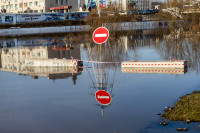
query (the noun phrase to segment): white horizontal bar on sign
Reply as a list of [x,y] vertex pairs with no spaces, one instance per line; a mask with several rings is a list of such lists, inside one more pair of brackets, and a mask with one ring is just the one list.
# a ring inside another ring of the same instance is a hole
[[95,34],[95,37],[106,37],[108,35],[106,34]]

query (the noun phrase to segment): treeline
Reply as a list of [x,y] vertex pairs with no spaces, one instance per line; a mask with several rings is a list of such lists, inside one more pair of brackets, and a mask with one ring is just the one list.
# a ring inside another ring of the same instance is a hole
[[[165,1],[167,2],[162,5],[163,10],[164,9],[175,9],[175,12],[179,13],[181,16],[181,18],[177,16],[174,16],[169,13],[164,13],[162,12],[158,14],[157,13],[158,17],[171,20],[172,21],[171,30],[174,31],[178,29],[182,33],[180,34],[185,34],[198,35],[200,32],[200,4],[196,3],[191,3],[191,1],[189,0],[183,1],[173,0],[171,1]],[[192,6],[190,5],[193,4]]]

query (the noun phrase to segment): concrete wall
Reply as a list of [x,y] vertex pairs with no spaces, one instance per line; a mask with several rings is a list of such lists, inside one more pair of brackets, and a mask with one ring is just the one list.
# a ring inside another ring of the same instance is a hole
[[103,27],[107,27],[110,31],[120,31],[135,30],[142,30],[149,29],[164,28],[168,28],[170,24],[170,22],[168,21],[143,21],[139,22],[130,22],[114,23],[106,23],[102,24],[105,26]]
[[59,33],[76,32],[86,32],[90,30],[90,26],[88,25],[81,25],[77,26],[65,26],[53,27],[49,27],[33,28],[16,28],[4,29],[0,29],[0,36],[12,36],[29,35],[33,35],[44,34],[55,33]]

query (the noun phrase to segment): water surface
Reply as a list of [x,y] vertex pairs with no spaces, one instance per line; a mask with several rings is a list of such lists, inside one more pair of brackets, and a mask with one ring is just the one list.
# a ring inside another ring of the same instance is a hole
[[[194,47],[199,47],[187,39],[178,42],[170,38],[169,34],[161,36],[156,36],[150,32],[143,31],[140,35],[125,35],[117,37],[111,37],[107,43],[103,45],[95,45],[91,40],[89,35],[77,35],[71,36],[67,35],[51,37],[36,37],[1,39],[2,49],[1,47],[0,96],[0,131],[6,133],[56,133],[54,132],[64,133],[68,132],[73,133],[85,132],[106,133],[112,133],[117,132],[121,133],[154,132],[175,132],[179,126],[177,123],[164,127],[157,124],[163,120],[156,114],[163,113],[164,108],[171,105],[178,100],[179,97],[191,92],[200,88],[198,64],[199,64],[198,55],[198,48],[194,53]],[[182,74],[135,73],[124,73],[121,71],[120,62],[127,60],[154,61],[165,60],[169,60],[170,57],[178,59],[187,59],[189,63],[188,71]],[[80,59],[86,61],[117,62],[116,63],[102,64],[84,62],[84,68],[74,70],[73,68],[45,68],[31,67],[27,68],[25,61],[26,58],[33,59],[51,59],[55,58],[60,59]],[[95,91],[103,89],[110,93],[112,100],[111,104],[106,106],[99,104],[95,97]],[[189,130],[198,132],[199,128],[195,125]],[[73,49],[59,49],[67,46]],[[185,125],[182,122],[181,126]]]

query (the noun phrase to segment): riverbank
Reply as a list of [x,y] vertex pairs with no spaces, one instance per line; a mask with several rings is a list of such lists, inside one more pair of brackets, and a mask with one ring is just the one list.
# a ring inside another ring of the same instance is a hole
[[170,120],[175,121],[186,121],[190,122],[191,121],[196,122],[200,122],[200,104],[199,106],[200,100],[200,91],[196,91],[191,94],[189,94],[180,98],[180,100],[174,104],[174,106],[169,108],[165,110],[165,113],[161,116]]

